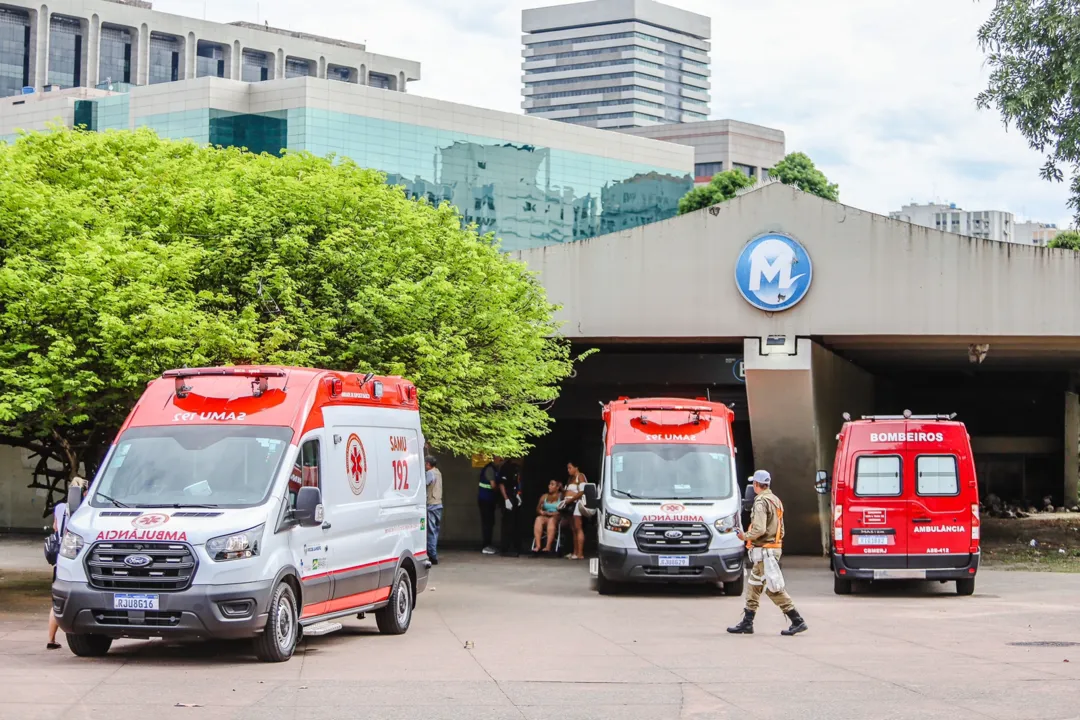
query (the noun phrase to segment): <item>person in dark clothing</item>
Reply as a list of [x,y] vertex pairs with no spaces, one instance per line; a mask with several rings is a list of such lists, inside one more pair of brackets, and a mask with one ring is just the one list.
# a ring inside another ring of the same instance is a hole
[[492,555],[497,552],[493,538],[497,505],[498,481],[498,471],[503,462],[502,458],[496,456],[484,466],[480,473],[478,491],[478,503],[481,521],[482,541],[482,553]]
[[520,507],[522,503],[520,479],[520,469],[512,460],[506,460],[500,467],[498,473],[498,482],[501,502],[503,506],[501,537],[501,549],[504,556],[514,557],[519,555],[519,525]]

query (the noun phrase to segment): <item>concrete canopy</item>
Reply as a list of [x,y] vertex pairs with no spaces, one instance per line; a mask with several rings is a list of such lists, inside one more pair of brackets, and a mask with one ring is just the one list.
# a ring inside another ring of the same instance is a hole
[[[583,344],[735,344],[742,346],[754,463],[770,470],[786,503],[789,543],[798,552],[814,552],[828,545],[812,483],[816,469],[831,469],[842,410],[856,415],[874,412],[875,378],[866,368],[886,366],[968,368],[970,345],[990,345],[983,368],[1051,368],[1066,373],[1080,365],[1080,254],[965,237],[917,226],[818,198],[775,182],[711,208],[615,234],[515,253],[537,274],[551,301],[559,305],[564,335]],[[752,306],[742,297],[735,280],[736,260],[748,242],[768,232],[780,232],[799,240],[814,264],[812,284],[802,301],[783,312],[766,312]],[[1077,451],[1076,434],[1080,414],[1075,393],[1064,392],[1064,455],[1064,500],[1076,502]],[[768,347],[765,337],[784,336],[779,346]]]

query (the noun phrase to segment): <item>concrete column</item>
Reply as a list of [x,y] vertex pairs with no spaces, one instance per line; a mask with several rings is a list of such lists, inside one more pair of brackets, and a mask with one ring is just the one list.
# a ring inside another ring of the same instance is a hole
[[31,55],[33,59],[31,71],[31,83],[38,92],[42,92],[48,81],[49,35],[51,13],[47,5],[42,5],[31,14]]
[[86,80],[86,86],[91,88],[95,87],[101,82],[100,73],[101,29],[100,17],[96,13],[91,16],[86,27],[85,43],[87,60],[85,76]]
[[240,80],[242,77],[242,46],[238,40],[232,44],[231,61],[230,65],[231,67],[230,73],[227,77],[234,80]]
[[854,416],[870,412],[873,404],[873,381],[871,376],[808,339],[787,338],[777,344],[769,344],[766,338],[745,339],[744,361],[754,457],[757,467],[771,471],[774,490],[785,503],[786,551],[798,554],[818,554],[826,548],[820,501],[812,486],[818,469],[831,470],[835,452],[835,436],[842,422],[841,415],[845,410]]
[[189,32],[185,41],[185,47],[183,61],[179,79],[194,79],[197,74],[196,70],[197,66],[197,38],[193,32]]
[[144,86],[149,84],[150,48],[150,30],[147,24],[142,23],[138,31],[138,38],[136,47],[133,47],[133,55],[135,59],[134,67],[132,73],[132,81],[134,85]]
[[275,56],[275,61],[273,71],[273,79],[281,79],[285,78],[285,73],[286,69],[285,65],[286,61],[284,50],[279,48]]
[[360,85],[364,86],[368,86],[368,72],[366,64],[361,64],[359,69],[359,73],[357,81]]
[[406,77],[404,72],[400,72],[398,78],[397,88],[396,88],[399,92],[406,93]]
[[1078,503],[1078,476],[1080,476],[1080,434],[1080,396],[1073,392],[1065,392],[1064,430],[1064,505],[1070,508]]
[[325,57],[321,56],[318,62],[318,79],[327,79],[327,63]]

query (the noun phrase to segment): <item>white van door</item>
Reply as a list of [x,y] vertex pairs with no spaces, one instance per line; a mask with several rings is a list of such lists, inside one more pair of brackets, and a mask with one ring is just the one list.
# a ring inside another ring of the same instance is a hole
[[327,455],[328,469],[323,494],[325,507],[333,509],[334,585],[328,612],[336,612],[364,607],[385,600],[389,595],[389,583],[382,583],[380,576],[381,566],[395,559],[386,549],[380,525],[380,485],[378,478],[387,472],[382,467],[377,449],[382,437],[378,429],[363,425],[359,422],[374,411],[354,408],[326,407],[323,413],[331,440]]
[[[377,446],[383,471],[379,476],[381,501],[380,524],[383,530],[383,551],[396,559],[407,550],[422,559],[426,556],[426,494],[425,473],[421,461],[421,450],[418,431],[413,428],[383,428],[375,429],[378,436]],[[391,585],[393,581],[394,564],[383,567],[383,584]]]
[[334,515],[332,508],[325,504],[326,484],[323,477],[325,445],[319,433],[309,433],[301,442],[290,474],[287,498],[290,509],[294,508],[299,489],[304,486],[318,487],[324,495],[324,521],[322,526],[308,527],[294,526],[290,532],[290,542],[300,571],[303,594],[302,618],[312,617],[326,613],[328,603],[331,598],[333,581],[330,533],[333,527]]

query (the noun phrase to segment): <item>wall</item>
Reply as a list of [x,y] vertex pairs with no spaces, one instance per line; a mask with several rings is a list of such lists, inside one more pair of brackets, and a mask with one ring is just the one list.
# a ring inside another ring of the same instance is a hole
[[1065,392],[1064,431],[1064,505],[1071,508],[1078,503],[1078,481],[1080,481],[1080,428],[1080,396],[1073,392]]
[[27,459],[27,450],[0,445],[0,531],[37,532],[50,523],[43,517],[47,498],[44,491],[29,489],[32,478],[31,470],[33,466]]

